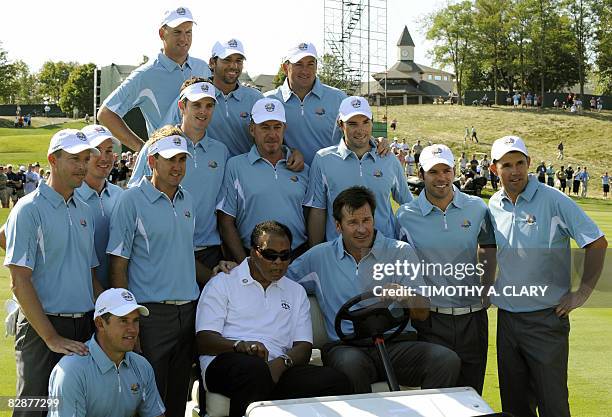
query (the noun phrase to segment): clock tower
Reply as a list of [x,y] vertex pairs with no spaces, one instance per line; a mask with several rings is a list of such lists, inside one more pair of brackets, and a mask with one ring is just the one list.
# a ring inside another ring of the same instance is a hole
[[407,26],[405,26],[398,42],[397,41],[398,51],[398,61],[414,61],[414,51],[415,45],[407,28]]

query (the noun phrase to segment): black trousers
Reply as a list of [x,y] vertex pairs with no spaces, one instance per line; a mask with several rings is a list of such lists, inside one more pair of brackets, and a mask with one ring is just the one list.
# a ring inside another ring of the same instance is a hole
[[152,365],[155,375],[157,388],[166,408],[165,417],[184,417],[189,388],[190,376],[195,353],[195,319],[196,301],[181,306],[156,303],[143,303],[149,310],[150,316],[140,318],[140,341],[143,355]]
[[269,400],[275,400],[352,394],[351,385],[346,376],[333,368],[308,365],[297,365],[286,370],[282,375],[277,383],[273,382],[268,365],[262,358],[241,353],[228,352],[218,355],[210,364],[206,370],[205,377],[208,390],[217,393],[230,397],[230,410],[229,417],[239,417],[244,415],[249,404],[256,401]]
[[497,350],[498,372],[502,410],[516,417],[570,417],[568,397],[567,377],[570,323],[567,317],[561,318],[556,315],[554,308],[539,311],[522,313],[513,313],[498,308],[497,337]]
[[463,315],[453,315],[431,312],[429,318],[423,322],[415,320],[411,322],[417,331],[418,340],[441,345],[453,350],[461,360],[461,368],[457,384],[459,386],[471,386],[482,396],[487,361],[488,339],[488,321],[487,310],[483,310]]

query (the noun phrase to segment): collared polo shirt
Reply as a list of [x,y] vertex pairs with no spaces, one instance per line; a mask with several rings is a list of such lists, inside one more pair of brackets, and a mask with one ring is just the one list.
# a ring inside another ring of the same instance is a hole
[[[387,238],[377,231],[373,245],[369,253],[358,262],[345,250],[342,235],[332,241],[319,244],[310,249],[291,263],[287,273],[287,277],[303,285],[309,294],[315,294],[323,314],[327,333],[330,340],[338,340],[334,325],[336,315],[343,304],[353,297],[367,291],[372,291],[375,286],[394,283],[413,288],[420,294],[420,286],[425,285],[421,275],[411,273],[412,269],[404,270],[400,269],[399,274],[395,272],[375,280],[376,265],[393,264],[398,262],[416,265],[419,261],[413,249],[408,243]],[[345,334],[351,334],[354,328],[350,322],[342,321],[342,328]]]
[[[217,226],[215,207],[221,188],[228,154],[228,150],[223,144],[209,136],[207,132],[204,138],[195,144],[186,136],[187,147],[192,157],[187,159],[185,175],[181,182],[181,186],[190,193],[194,202],[195,222],[194,247],[199,248],[220,244],[220,238]],[[138,186],[143,177],[152,175],[152,171],[147,162],[147,151],[149,146],[145,144],[138,156],[128,187]]]
[[311,91],[305,96],[303,101],[291,90],[287,80],[277,89],[265,93],[266,97],[276,98],[284,104],[287,126],[285,133],[285,144],[293,149],[297,149],[303,154],[305,163],[311,165],[316,152],[321,149],[338,144],[342,137],[342,132],[336,124],[339,108],[342,100],[348,96],[342,91],[322,83],[317,76]]
[[[249,132],[249,125],[251,118],[251,110],[256,101],[263,97],[262,93],[257,89],[245,86],[239,84],[236,89],[225,95],[220,89],[216,88],[216,100],[215,109],[207,130],[208,134],[227,146],[230,156],[235,156],[249,152],[254,141]],[[180,93],[175,99],[167,115],[166,115],[164,124],[181,124],[181,118],[180,111],[178,107]]]
[[286,167],[286,159],[282,159],[274,166],[259,154],[257,148],[254,144],[249,153],[230,158],[227,164],[223,186],[222,197],[218,204],[217,209],[235,218],[238,231],[244,247],[250,248],[250,237],[254,228],[258,223],[269,220],[275,220],[284,224],[290,229],[293,237],[292,249],[297,248],[306,241],[306,228],[302,205],[307,190],[309,167],[305,166],[302,172],[293,172]]
[[343,140],[339,145],[326,148],[318,151],[312,164],[307,194],[303,202],[305,206],[327,210],[326,233],[326,240],[330,241],[338,237],[333,216],[333,200],[344,190],[353,186],[365,186],[373,192],[376,198],[375,224],[377,229],[387,237],[395,237],[395,218],[390,201],[390,197],[399,204],[409,203],[413,198],[408,187],[403,169],[397,158],[393,154],[381,158],[376,152],[376,146],[371,141],[371,149],[359,159],[355,153],[347,148]]
[[32,282],[45,313],[83,313],[94,309],[93,296],[92,269],[98,265],[94,244],[95,221],[90,208],[79,198],[73,195],[67,201],[58,193],[46,184],[42,183],[35,191],[20,199],[10,213],[6,225],[6,251],[4,266],[13,265],[25,267],[32,270]]
[[148,134],[162,127],[162,121],[173,103],[183,82],[193,76],[208,78],[211,74],[209,67],[205,61],[189,56],[182,66],[172,60],[161,51],[155,59],[150,61],[137,68],[104,100],[103,105],[122,118],[132,109],[136,107],[140,108],[146,123]]
[[170,300],[196,300],[199,294],[195,276],[195,260],[193,254],[193,236],[195,224],[193,202],[190,194],[179,186],[172,201],[163,193],[155,188],[145,176],[138,185],[124,191],[121,195],[114,209],[110,225],[110,235],[106,253],[129,259],[128,274],[128,288],[140,303],[152,303]]
[[104,289],[110,288],[108,272],[109,264],[106,249],[108,243],[110,218],[114,207],[122,190],[121,188],[107,181],[100,195],[84,181],[82,185],[74,191],[76,195],[89,205],[94,218],[95,226],[94,244],[96,253],[99,263],[95,270],[97,279]]
[[49,410],[49,417],[71,416],[76,417],[84,417],[131,416],[137,414],[142,417],[157,417],[164,413],[165,409],[157,389],[153,368],[145,358],[133,352],[126,352],[124,358],[117,367],[96,342],[95,335],[86,344],[89,349],[89,354],[84,356],[74,355],[64,356],[52,370],[49,381],[49,395],[60,399],[58,408]]
[[9,215],[6,225],[6,254],[3,264],[22,266],[32,270],[32,282],[45,313],[83,313],[93,310],[93,286],[90,269],[98,266],[94,244],[94,218],[89,207],[80,199],[73,195],[67,201],[57,192],[46,184],[42,182],[37,189],[19,200]]
[[[208,330],[220,333],[225,338],[233,340],[254,340],[263,343],[269,351],[269,360],[273,360],[291,349],[294,342],[301,341],[312,343],[313,339],[310,312],[310,304],[303,288],[284,276],[264,289],[250,274],[248,257],[242,263],[228,274],[222,273],[212,278],[204,288],[199,300],[196,317],[196,332]],[[201,355],[200,362],[203,375],[215,356]]]
[[[487,207],[481,198],[465,194],[453,185],[453,199],[444,212],[432,204],[426,197],[426,190],[420,193],[419,197],[400,207],[396,212],[400,239],[409,242],[415,249],[419,257],[427,263],[428,269],[424,274],[425,283],[433,287],[475,287],[481,285],[482,274],[476,270],[478,245],[487,245],[496,244]],[[461,307],[481,304],[481,299],[477,293],[461,293],[454,296],[440,296],[432,297],[432,305],[442,307]]]
[[[492,302],[502,309],[513,312],[531,312],[553,307],[557,305],[561,297],[571,289],[571,265],[570,238],[574,239],[581,249],[604,235],[597,226],[575,202],[558,190],[540,183],[535,176],[530,175],[527,185],[514,204],[502,189],[490,198],[489,206],[497,247],[498,272],[494,288],[500,295],[491,297]],[[526,286],[549,286],[544,296],[518,296],[506,291],[518,291]]]

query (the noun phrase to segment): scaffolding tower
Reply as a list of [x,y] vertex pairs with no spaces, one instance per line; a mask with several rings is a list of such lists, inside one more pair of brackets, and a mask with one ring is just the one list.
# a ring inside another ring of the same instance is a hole
[[[337,74],[335,78],[335,86],[345,90],[350,94],[370,95],[370,88],[374,80],[371,75],[375,73],[386,73],[387,57],[387,0],[324,0],[324,55],[332,62]],[[386,92],[386,80],[382,80],[383,86]]]

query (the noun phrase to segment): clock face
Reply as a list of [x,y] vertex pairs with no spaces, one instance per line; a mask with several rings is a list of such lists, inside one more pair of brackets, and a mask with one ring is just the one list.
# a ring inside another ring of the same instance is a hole
[[401,54],[402,56],[407,57],[408,55],[409,54],[407,50],[403,50]]

